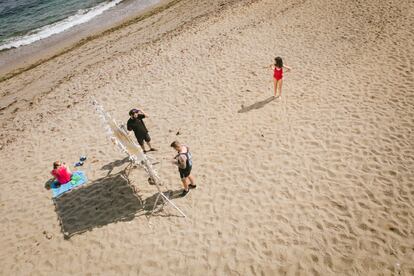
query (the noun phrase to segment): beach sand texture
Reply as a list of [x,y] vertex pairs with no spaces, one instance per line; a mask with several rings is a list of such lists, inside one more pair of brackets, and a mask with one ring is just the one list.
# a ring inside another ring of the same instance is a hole
[[[167,9],[81,45],[66,53],[0,83],[1,148],[0,193],[0,275],[370,275],[414,275],[414,99],[413,2],[407,0],[373,1],[301,1],[259,0],[255,1],[177,0]],[[178,193],[181,187],[176,168],[168,161],[175,155],[169,145],[175,138],[189,145],[194,157],[194,173],[199,187],[185,197],[172,200],[189,216],[185,220],[170,206],[148,220],[145,215],[157,190],[147,182],[147,176],[141,168],[129,169],[127,159],[110,141],[90,100],[95,97],[116,120],[126,123],[130,108],[141,107],[149,114],[146,123],[158,152],[150,154],[160,163],[155,165],[167,189]],[[82,154],[89,157],[82,169],[88,175],[89,185],[59,198],[56,209],[44,184],[48,180],[52,162],[60,159],[73,164]],[[282,99],[271,100],[273,86],[271,69],[264,69],[278,54],[293,70],[285,74]],[[73,236],[65,240],[61,229]],[[60,227],[57,214],[64,220]]]

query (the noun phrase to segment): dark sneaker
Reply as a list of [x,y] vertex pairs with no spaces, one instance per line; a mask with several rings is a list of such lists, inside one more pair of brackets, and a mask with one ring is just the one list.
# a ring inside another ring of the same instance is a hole
[[157,151],[157,149],[153,148],[152,148],[148,151]]
[[191,189],[195,189],[197,186],[198,185],[189,184],[189,188]]
[[183,190],[181,194],[182,197],[186,196],[189,192],[189,189],[188,191],[184,190]]

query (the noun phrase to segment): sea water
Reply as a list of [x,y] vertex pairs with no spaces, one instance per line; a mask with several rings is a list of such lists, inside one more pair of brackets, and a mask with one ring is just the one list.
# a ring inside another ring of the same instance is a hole
[[[84,23],[110,9],[124,0],[0,0],[0,50],[20,47],[62,32],[76,26]],[[159,1],[147,1],[147,4],[152,4]],[[146,2],[145,0],[139,2]]]

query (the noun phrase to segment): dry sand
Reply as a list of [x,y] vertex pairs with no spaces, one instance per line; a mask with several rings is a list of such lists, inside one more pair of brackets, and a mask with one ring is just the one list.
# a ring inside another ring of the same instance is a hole
[[[414,158],[413,1],[334,1],[291,1],[269,0],[254,1],[182,0],[161,12],[95,39],[0,84],[1,147],[0,230],[0,275],[370,275],[414,275]],[[191,147],[195,163],[194,172],[199,187],[183,198],[173,200],[189,217],[182,218],[169,206],[149,220],[144,214],[156,191],[146,180],[146,175],[141,168],[129,169],[124,155],[109,140],[89,100],[95,96],[115,118],[125,123],[131,107],[142,107],[151,116],[146,121],[155,146],[160,150],[151,155],[160,162],[156,167],[168,190],[177,191],[181,188],[176,168],[168,161],[174,154],[169,145],[172,140],[179,139]],[[58,158],[72,163],[83,153],[89,158],[83,168],[90,180],[88,186],[73,192],[59,200],[56,209],[44,184],[48,180],[52,162]],[[271,63],[277,54],[294,70],[285,74],[284,99],[269,101],[272,92],[272,72],[262,67]],[[65,241],[61,228],[73,236]],[[57,213],[64,221],[60,227]]]

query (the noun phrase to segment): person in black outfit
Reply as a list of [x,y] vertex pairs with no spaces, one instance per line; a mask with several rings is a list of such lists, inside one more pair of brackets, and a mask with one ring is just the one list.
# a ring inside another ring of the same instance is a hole
[[181,180],[184,188],[181,194],[184,197],[189,191],[189,189],[193,189],[197,187],[195,184],[195,180],[191,173],[193,164],[192,160],[192,156],[188,146],[183,145],[177,141],[173,141],[170,146],[177,151],[177,155],[174,157],[173,164],[177,165]]
[[134,131],[134,133],[136,137],[139,144],[144,152],[144,153],[147,152],[144,145],[144,141],[146,142],[150,149],[147,151],[155,151],[157,150],[150,145],[151,138],[148,133],[148,131],[143,121],[144,118],[149,117],[141,110],[135,109],[131,109],[129,113],[130,117],[127,123],[127,129],[130,131]]

